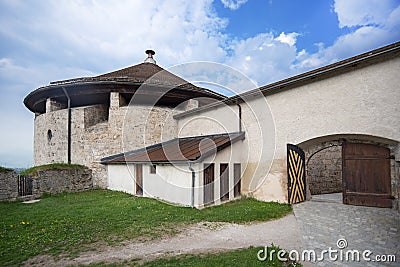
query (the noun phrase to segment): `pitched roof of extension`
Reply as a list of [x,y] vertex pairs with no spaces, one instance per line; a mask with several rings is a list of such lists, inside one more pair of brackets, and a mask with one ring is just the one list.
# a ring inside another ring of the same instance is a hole
[[177,138],[164,142],[160,143],[144,148],[125,153],[118,154],[101,159],[102,164],[140,163],[171,163],[176,162],[199,161],[229,146],[239,140],[243,140],[245,137],[245,132],[237,132],[233,133],[230,133],[191,137]]

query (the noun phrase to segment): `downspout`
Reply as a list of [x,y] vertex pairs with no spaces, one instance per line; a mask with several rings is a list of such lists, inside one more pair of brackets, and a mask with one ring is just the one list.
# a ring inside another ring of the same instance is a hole
[[191,193],[191,207],[194,208],[194,195],[195,179],[195,172],[191,165],[191,162],[188,162],[188,167],[192,174],[192,178]]
[[242,110],[240,105],[236,99],[236,104],[238,107],[239,119],[238,117],[239,122],[238,120],[239,126],[239,132],[242,132]]
[[71,164],[71,126],[72,122],[71,117],[71,100],[65,88],[63,86],[62,88],[64,93],[67,98],[68,102],[67,106],[68,112],[68,124],[67,128],[68,140],[68,144],[67,142],[68,148],[67,147],[68,152],[67,159],[68,164]]

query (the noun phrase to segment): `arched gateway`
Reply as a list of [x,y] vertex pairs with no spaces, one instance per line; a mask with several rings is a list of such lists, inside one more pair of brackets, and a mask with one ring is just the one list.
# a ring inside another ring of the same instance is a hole
[[[305,182],[307,185],[306,194],[309,200],[313,195],[336,193],[343,193],[343,204],[383,207],[392,207],[392,181],[396,180],[396,172],[394,168],[396,164],[394,155],[396,148],[396,142],[388,139],[373,136],[361,135],[336,135],[317,138],[300,143],[298,149],[304,150],[305,170]],[[289,164],[288,166],[289,181],[290,179]],[[289,199],[289,202],[294,203]],[[290,159],[288,156],[288,163]]]

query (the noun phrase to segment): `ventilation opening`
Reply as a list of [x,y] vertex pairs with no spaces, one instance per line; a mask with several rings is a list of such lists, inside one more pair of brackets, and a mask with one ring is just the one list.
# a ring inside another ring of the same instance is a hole
[[49,129],[47,132],[47,136],[48,142],[52,142],[51,141],[53,137],[53,134],[51,130]]

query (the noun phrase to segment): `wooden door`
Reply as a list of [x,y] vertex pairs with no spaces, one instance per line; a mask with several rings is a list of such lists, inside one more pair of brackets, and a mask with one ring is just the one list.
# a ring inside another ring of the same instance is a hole
[[305,163],[305,155],[303,150],[299,147],[291,144],[287,144],[287,161],[288,183],[288,200],[289,204],[292,204],[302,202],[306,200],[306,186]]
[[343,181],[343,204],[380,207],[392,207],[391,192],[390,158],[390,151],[386,148],[370,144],[350,143],[344,142],[342,148],[342,161],[343,173],[342,177]]
[[234,166],[234,196],[235,198],[240,196],[241,194],[241,164],[239,163],[235,163]]
[[203,179],[203,185],[204,185],[203,189],[204,205],[210,204],[214,203],[214,164],[212,163],[210,164],[204,164]]
[[229,171],[228,164],[220,164],[220,197],[221,201],[229,200]]
[[138,195],[142,196],[143,194],[143,165],[141,164],[137,164],[136,167],[136,195]]

